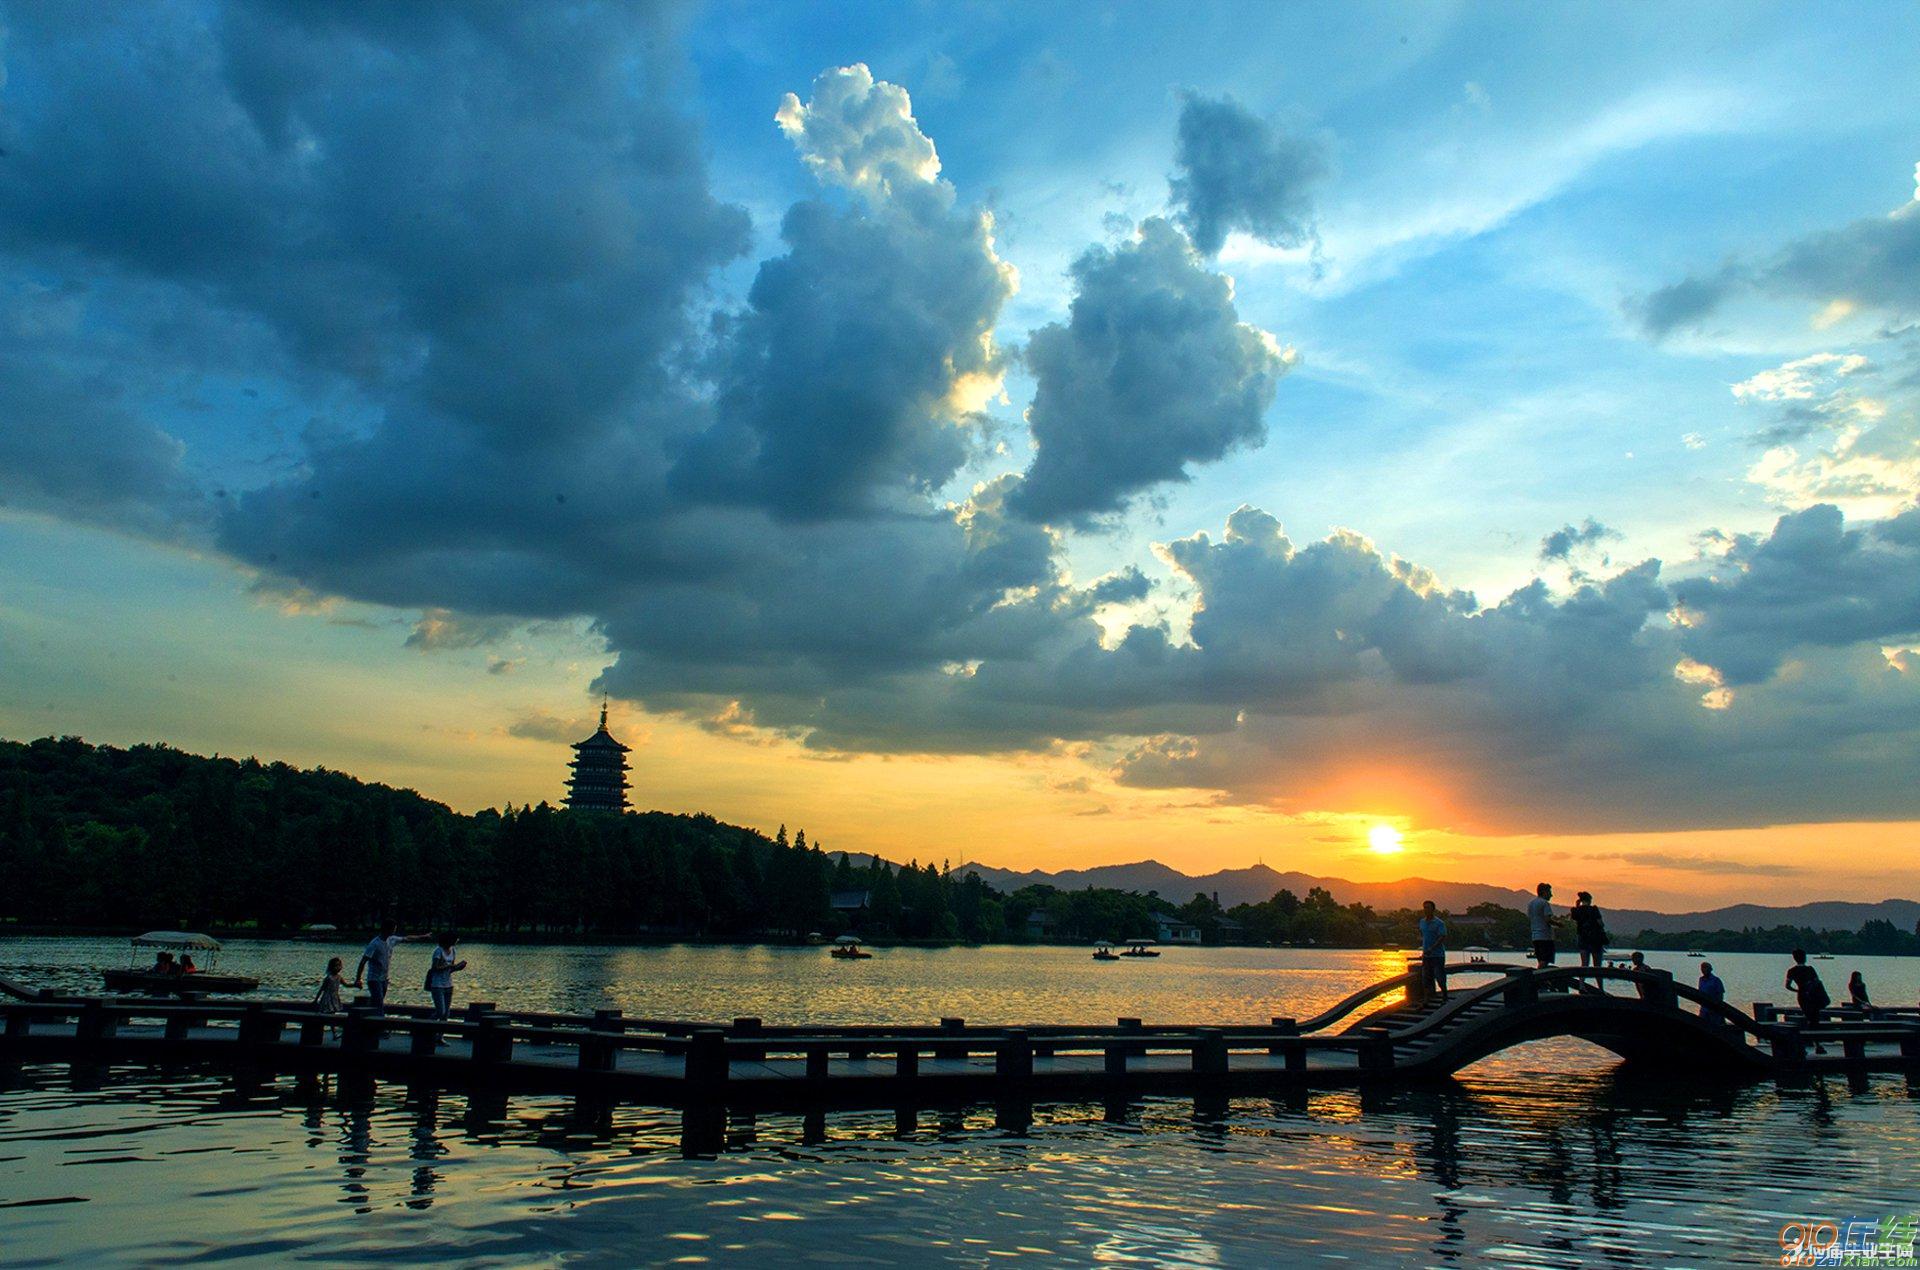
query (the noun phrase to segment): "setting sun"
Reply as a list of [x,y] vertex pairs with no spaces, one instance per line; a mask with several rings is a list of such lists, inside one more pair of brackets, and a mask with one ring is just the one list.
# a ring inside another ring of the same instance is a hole
[[1389,855],[1400,853],[1403,849],[1403,837],[1398,829],[1390,825],[1380,824],[1370,828],[1367,835],[1370,849],[1376,854]]

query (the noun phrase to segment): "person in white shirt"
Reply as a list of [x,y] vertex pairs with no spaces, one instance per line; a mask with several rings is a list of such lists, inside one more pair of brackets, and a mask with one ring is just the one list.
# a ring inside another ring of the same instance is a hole
[[379,933],[370,939],[365,948],[357,967],[353,987],[366,987],[376,1011],[383,1011],[390,981],[391,961],[394,949],[401,943],[423,941],[427,936],[411,936],[398,934],[395,923],[389,921],[383,924]]
[[445,1020],[450,1016],[453,986],[452,975],[467,968],[466,960],[456,960],[454,952],[455,936],[449,932],[443,932],[436,937],[437,946],[433,949],[431,965],[426,980],[426,987],[432,1000],[436,1019]]
[[1553,917],[1550,903],[1552,888],[1549,883],[1541,882],[1536,886],[1536,898],[1529,902],[1526,910],[1529,921],[1534,955],[1538,968],[1545,969],[1555,963],[1555,943],[1552,923]]

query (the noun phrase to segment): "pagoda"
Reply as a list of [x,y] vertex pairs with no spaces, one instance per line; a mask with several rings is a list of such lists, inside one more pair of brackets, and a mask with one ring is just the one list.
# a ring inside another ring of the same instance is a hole
[[627,806],[627,765],[625,756],[629,748],[612,737],[607,727],[607,706],[603,703],[598,731],[586,739],[573,745],[575,756],[570,762],[571,774],[566,783],[570,789],[565,801],[568,808],[575,811],[624,812]]

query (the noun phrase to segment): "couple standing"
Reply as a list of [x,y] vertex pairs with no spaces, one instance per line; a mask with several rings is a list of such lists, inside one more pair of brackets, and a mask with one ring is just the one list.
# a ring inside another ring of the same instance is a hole
[[453,986],[452,975],[467,968],[466,960],[457,959],[454,953],[456,938],[450,931],[430,935],[401,935],[393,922],[387,922],[365,947],[355,977],[355,987],[361,986],[363,980],[376,1011],[383,1010],[389,986],[392,955],[399,944],[432,940],[435,944],[425,982],[437,1019],[446,1020],[450,1014]]

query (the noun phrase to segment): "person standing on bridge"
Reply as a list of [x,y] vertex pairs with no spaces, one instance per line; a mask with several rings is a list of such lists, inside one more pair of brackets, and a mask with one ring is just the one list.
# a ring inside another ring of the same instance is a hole
[[[1793,964],[1787,972],[1783,986],[1795,992],[1797,1002],[1807,1026],[1818,1026],[1821,1013],[1832,1001],[1816,970],[1807,964],[1807,953],[1798,947],[1792,951]],[[1826,1053],[1824,1046],[1816,1042],[1815,1049],[1816,1053]]]
[[1551,906],[1552,886],[1545,881],[1536,886],[1536,898],[1529,902],[1526,910],[1530,926],[1533,954],[1539,969],[1546,969],[1554,964],[1556,951]]
[[395,948],[402,943],[423,941],[430,936],[398,934],[395,922],[386,921],[365,947],[357,967],[353,987],[366,986],[375,1011],[383,1011],[390,980],[391,959]]
[[432,1000],[435,1017],[443,1021],[450,1017],[453,990],[453,974],[467,968],[467,961],[455,959],[454,948],[457,938],[450,932],[442,932],[437,937],[425,985]]
[[1421,945],[1422,969],[1429,995],[1443,1001],[1447,999],[1446,968],[1446,924],[1438,915],[1435,901],[1428,900],[1423,903],[1423,915],[1416,924]]
[[1848,983],[1850,1005],[1868,1013],[1872,1013],[1872,1005],[1862,972],[1856,970],[1851,973]]
[[1568,913],[1575,927],[1576,941],[1581,967],[1598,969],[1603,966],[1606,941],[1606,932],[1602,913],[1593,902],[1591,894],[1584,890],[1577,893],[1576,902]]

